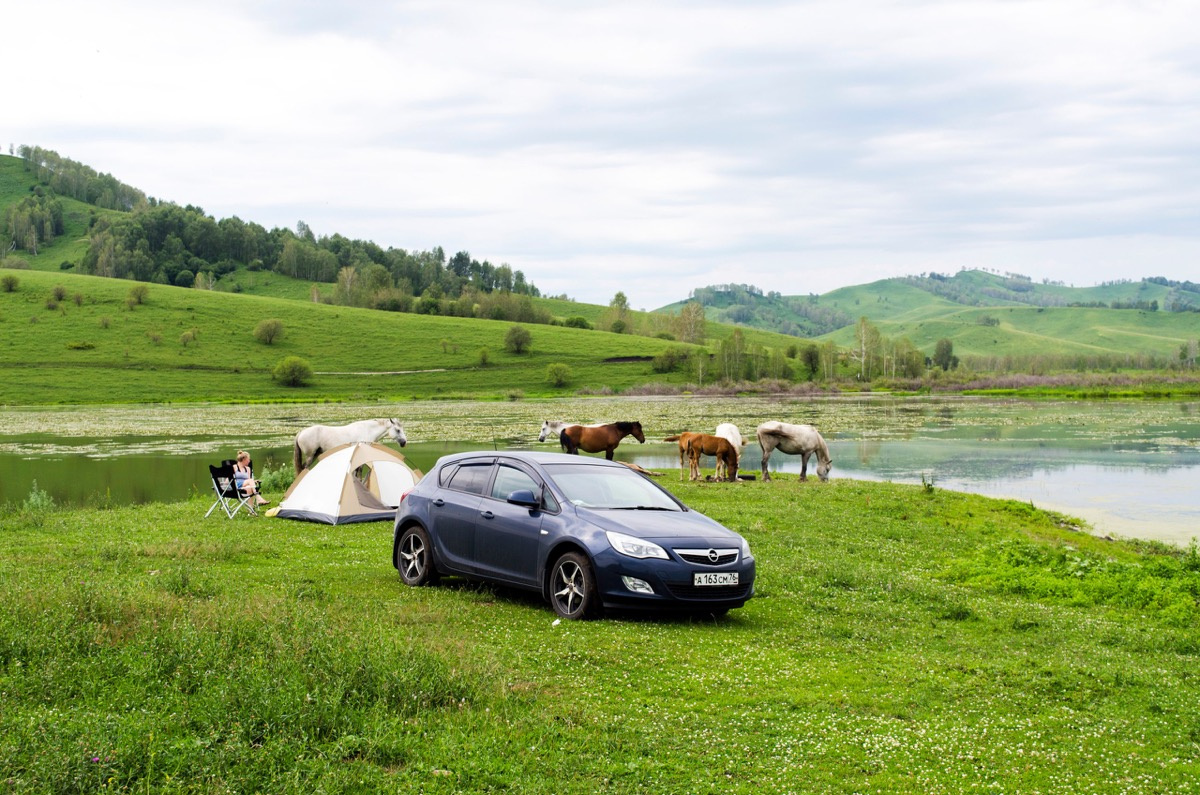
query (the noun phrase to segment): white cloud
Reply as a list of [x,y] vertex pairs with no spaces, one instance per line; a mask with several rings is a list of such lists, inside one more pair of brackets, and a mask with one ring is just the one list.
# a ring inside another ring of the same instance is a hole
[[6,28],[31,33],[7,38],[6,60],[23,66],[7,87],[4,132],[13,143],[45,146],[161,197],[276,227],[305,221],[320,234],[340,233],[410,250],[440,246],[520,269],[545,291],[603,304],[622,289],[635,306],[658,307],[710,282],[746,282],[785,293],[817,292],[893,275],[980,265],[1083,284],[1102,279],[1151,275],[1195,278],[1200,200],[1200,62],[1194,3],[1076,2],[619,2],[219,2],[193,7],[125,0],[103,4],[49,0],[6,10]]

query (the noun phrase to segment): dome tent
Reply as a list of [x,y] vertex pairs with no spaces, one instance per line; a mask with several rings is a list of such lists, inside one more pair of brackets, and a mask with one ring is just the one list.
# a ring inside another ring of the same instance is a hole
[[403,495],[412,488],[423,474],[409,466],[402,455],[378,443],[359,442],[340,446],[325,452],[318,461],[299,475],[285,494],[274,516],[332,524],[371,521],[392,520]]

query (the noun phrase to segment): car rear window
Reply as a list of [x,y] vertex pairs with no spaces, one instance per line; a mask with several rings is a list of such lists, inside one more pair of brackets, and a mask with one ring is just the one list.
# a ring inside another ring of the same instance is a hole
[[491,462],[485,463],[460,465],[450,476],[444,486],[453,490],[484,495],[489,480],[492,466]]

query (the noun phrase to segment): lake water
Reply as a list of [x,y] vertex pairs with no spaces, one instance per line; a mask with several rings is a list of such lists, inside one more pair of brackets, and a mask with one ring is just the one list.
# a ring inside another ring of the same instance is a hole
[[[948,397],[899,398],[862,395],[834,398],[603,398],[485,403],[441,401],[389,404],[251,405],[4,408],[0,413],[0,504],[20,504],[35,485],[62,503],[171,501],[210,491],[207,466],[241,448],[251,451],[257,468],[290,466],[290,440],[298,429],[313,422],[338,424],[371,416],[400,416],[411,443],[403,451],[410,463],[425,471],[444,453],[481,448],[556,448],[535,440],[543,418],[569,418],[583,422],[640,419],[648,435],[645,446],[626,439],[617,456],[655,470],[678,471],[675,444],[657,441],[682,429],[713,429],[718,422],[732,421],[750,437],[758,423],[768,419],[813,423],[822,429],[834,459],[833,477],[916,483],[932,481],[936,487],[1017,499],[1087,520],[1096,533],[1163,540],[1183,545],[1200,536],[1200,401],[1042,401]],[[799,460],[776,453],[770,468],[787,473],[799,472]],[[761,453],[753,443],[743,453],[742,472],[756,473]]]

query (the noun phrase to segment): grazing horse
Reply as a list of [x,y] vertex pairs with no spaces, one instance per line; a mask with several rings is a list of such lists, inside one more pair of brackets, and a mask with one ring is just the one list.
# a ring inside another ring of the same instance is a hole
[[786,454],[798,454],[802,456],[802,466],[800,480],[806,480],[807,461],[814,452],[817,457],[816,473],[821,481],[827,481],[832,462],[825,440],[813,425],[797,425],[775,421],[769,421],[757,426],[757,437],[762,450],[762,473],[764,481],[769,481],[768,460],[772,450],[777,449]]
[[727,439],[733,446],[737,454],[737,464],[734,469],[732,480],[737,480],[737,473],[740,462],[741,448],[748,443],[741,435],[737,426],[731,423],[721,423],[716,428],[715,435]]
[[701,455],[713,455],[716,459],[715,479],[732,481],[737,479],[738,451],[728,439],[724,437],[695,432],[683,432],[677,435],[666,437],[663,441],[677,441],[679,445],[681,481],[683,478],[683,463],[685,456],[689,462],[689,480],[698,480],[700,476],[699,460]]
[[560,442],[568,454],[577,454],[581,450],[591,453],[604,451],[608,460],[612,460],[615,448],[625,436],[632,435],[641,443],[646,442],[640,422],[620,422],[597,426],[568,425],[560,431]]
[[314,425],[301,430],[296,436],[293,449],[293,460],[296,473],[312,465],[315,459],[323,452],[341,445],[356,442],[375,442],[386,434],[402,447],[406,445],[407,439],[401,423],[396,418],[387,419],[368,419],[341,426]]
[[[558,439],[563,428],[576,423],[564,421],[554,420],[544,420],[538,439],[539,442],[544,442],[551,438]],[[584,426],[586,427],[598,427],[598,425]]]
[[736,480],[738,456],[737,449],[724,437],[700,433],[695,433],[688,439],[687,450],[689,461],[689,472],[691,480],[698,480],[700,476],[700,468],[699,463],[701,455],[712,455],[716,459],[714,479],[719,480]]

